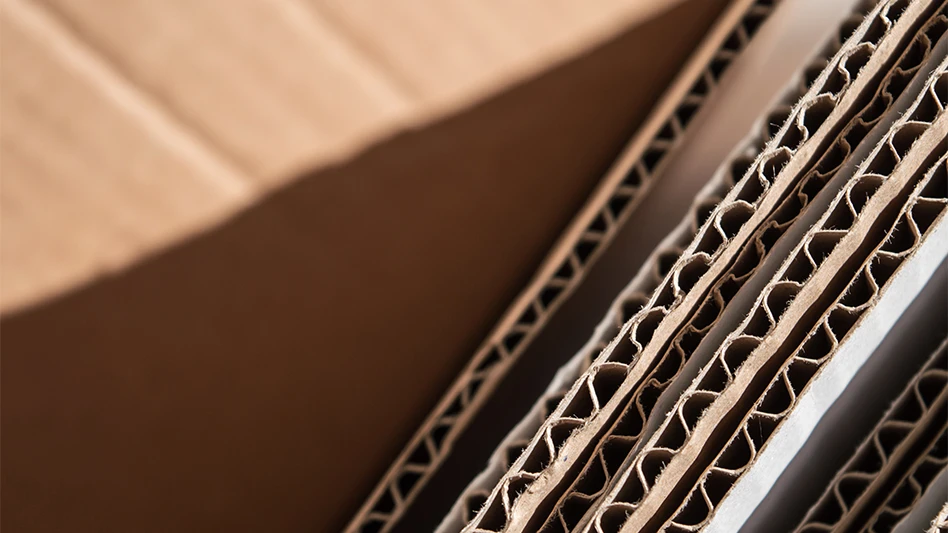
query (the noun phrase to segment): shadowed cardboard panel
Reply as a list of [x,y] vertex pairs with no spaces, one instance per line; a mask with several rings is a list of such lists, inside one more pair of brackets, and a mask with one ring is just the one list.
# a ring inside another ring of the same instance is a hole
[[[334,4],[325,0],[232,0],[222,9],[219,0],[120,1],[5,0],[0,11],[0,59],[3,173],[0,214],[4,234],[0,254],[17,259],[0,263],[0,313],[5,314],[33,305],[138,262],[228,218],[298,173],[347,160],[364,148],[408,126],[420,127],[497,94],[675,6],[682,0],[605,0],[594,5],[558,0],[539,11],[531,2],[436,3],[420,0],[349,0]],[[425,79],[427,92],[417,93],[406,80]],[[333,8],[353,9],[346,20],[331,15]],[[365,47],[367,38],[379,46],[374,50]]]
[[6,531],[332,531],[342,526],[521,286],[725,3],[693,0],[581,57],[465,112],[419,131],[407,132],[375,146],[347,164],[310,173],[219,228],[118,275],[3,320],[2,422],[4,433],[2,485],[6,506],[1,523]]

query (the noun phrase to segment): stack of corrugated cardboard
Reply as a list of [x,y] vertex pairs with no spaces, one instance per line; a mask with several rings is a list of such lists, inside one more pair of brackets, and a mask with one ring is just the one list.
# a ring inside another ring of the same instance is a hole
[[[266,209],[117,278],[3,321],[13,365],[4,353],[4,430],[17,432],[4,452],[4,490],[18,507],[4,524],[40,524],[47,531],[75,521],[84,530],[127,528],[252,529],[271,521],[274,530],[421,531],[488,533],[570,532],[943,531],[948,480],[948,0],[737,0],[683,4],[634,38],[679,51],[652,64],[650,91],[632,93],[623,148],[604,174],[596,167],[607,151],[566,167],[599,142],[572,136],[541,139],[543,120],[536,112],[483,127],[484,116],[512,117],[535,88],[395,146],[392,152],[349,163],[320,179],[357,178],[349,195],[321,184],[284,192]],[[458,191],[426,178],[474,153],[486,154],[469,176],[492,176],[484,185]],[[503,205],[502,191],[522,217],[461,230],[464,210]],[[366,251],[324,259],[318,249],[341,250],[328,224],[347,221],[338,239]],[[84,358],[62,371],[52,351],[73,345]],[[519,145],[512,150],[480,143],[506,127]],[[364,196],[369,215],[312,216],[313,206],[348,213]],[[550,98],[564,109],[576,98],[595,101],[595,89]],[[693,41],[667,33],[694,18]],[[83,383],[107,384],[70,405],[63,394],[83,395]],[[125,494],[115,490],[136,475],[147,481]],[[316,231],[315,253],[293,237]],[[439,265],[455,268],[455,277],[424,276]],[[161,515],[162,506],[194,505],[202,493],[209,502]],[[516,256],[524,242],[534,247],[536,261]],[[534,273],[498,281],[503,268]],[[593,54],[577,64],[618,65]],[[405,178],[382,186],[363,175]],[[118,509],[102,518],[107,498],[118,498]],[[75,452],[49,443],[75,437]],[[378,305],[347,298],[373,292]],[[250,273],[275,278],[242,286]],[[401,235],[412,228],[431,237],[413,240]]]
[[[591,339],[561,370],[526,418],[507,436],[484,471],[466,488],[438,531],[507,532],[782,531],[912,531],[932,525],[948,494],[948,416],[946,340],[946,258],[948,251],[946,136],[948,132],[948,6],[939,0],[862,2],[840,25],[748,137],[724,162],[697,196],[690,212],[657,248],[612,305]],[[668,95],[672,104],[658,110],[628,148],[601,195],[588,204],[576,223],[584,229],[565,236],[539,291],[521,296],[521,319],[499,326],[495,343],[478,356],[458,383],[481,384],[499,377],[530,341],[550,326],[550,304],[573,289],[621,228],[643,184],[664,179],[669,160],[688,158],[680,140],[727,68],[782,10],[769,2],[746,2],[719,23],[720,37],[705,42],[706,54],[681,82],[689,91]],[[484,376],[492,365],[503,369]]]

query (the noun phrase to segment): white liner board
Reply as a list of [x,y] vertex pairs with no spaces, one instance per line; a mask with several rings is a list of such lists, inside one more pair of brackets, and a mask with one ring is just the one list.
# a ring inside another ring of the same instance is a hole
[[709,533],[732,533],[741,529],[809,438],[822,417],[843,392],[859,370],[876,350],[915,298],[919,296],[935,273],[943,279],[946,274],[945,268],[938,269],[948,255],[948,217],[943,217],[928,237],[892,278],[872,310],[866,313],[833,357],[809,385],[805,393],[799,397],[797,405],[778,428],[758,456],[753,467],[739,479],[728,495],[718,506],[705,531]]

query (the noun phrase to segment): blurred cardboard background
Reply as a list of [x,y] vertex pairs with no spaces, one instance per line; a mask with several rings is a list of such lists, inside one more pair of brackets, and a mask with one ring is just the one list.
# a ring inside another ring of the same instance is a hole
[[612,0],[591,5],[565,0],[537,3],[524,1],[450,2],[359,0],[198,0],[82,0],[4,0],[0,11],[3,88],[0,109],[3,118],[2,253],[7,259],[0,270],[0,310],[7,311],[38,301],[121,267],[213,224],[258,200],[268,189],[286,183],[301,172],[343,160],[392,132],[426,124],[539,72],[677,4],[679,0]]

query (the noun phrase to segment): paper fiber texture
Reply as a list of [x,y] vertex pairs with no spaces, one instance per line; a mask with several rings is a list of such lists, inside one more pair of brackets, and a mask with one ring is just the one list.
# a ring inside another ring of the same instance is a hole
[[[920,531],[927,531],[939,513],[948,496],[948,468],[942,468],[929,480],[924,478],[911,481],[907,484],[903,484],[897,502],[889,506],[893,510],[892,514],[885,515],[892,520],[878,521],[881,530],[896,533],[910,533]],[[927,483],[927,487],[923,486],[923,482]]]
[[932,533],[943,533],[948,530],[948,503],[946,503],[938,514],[933,520],[929,532]]

